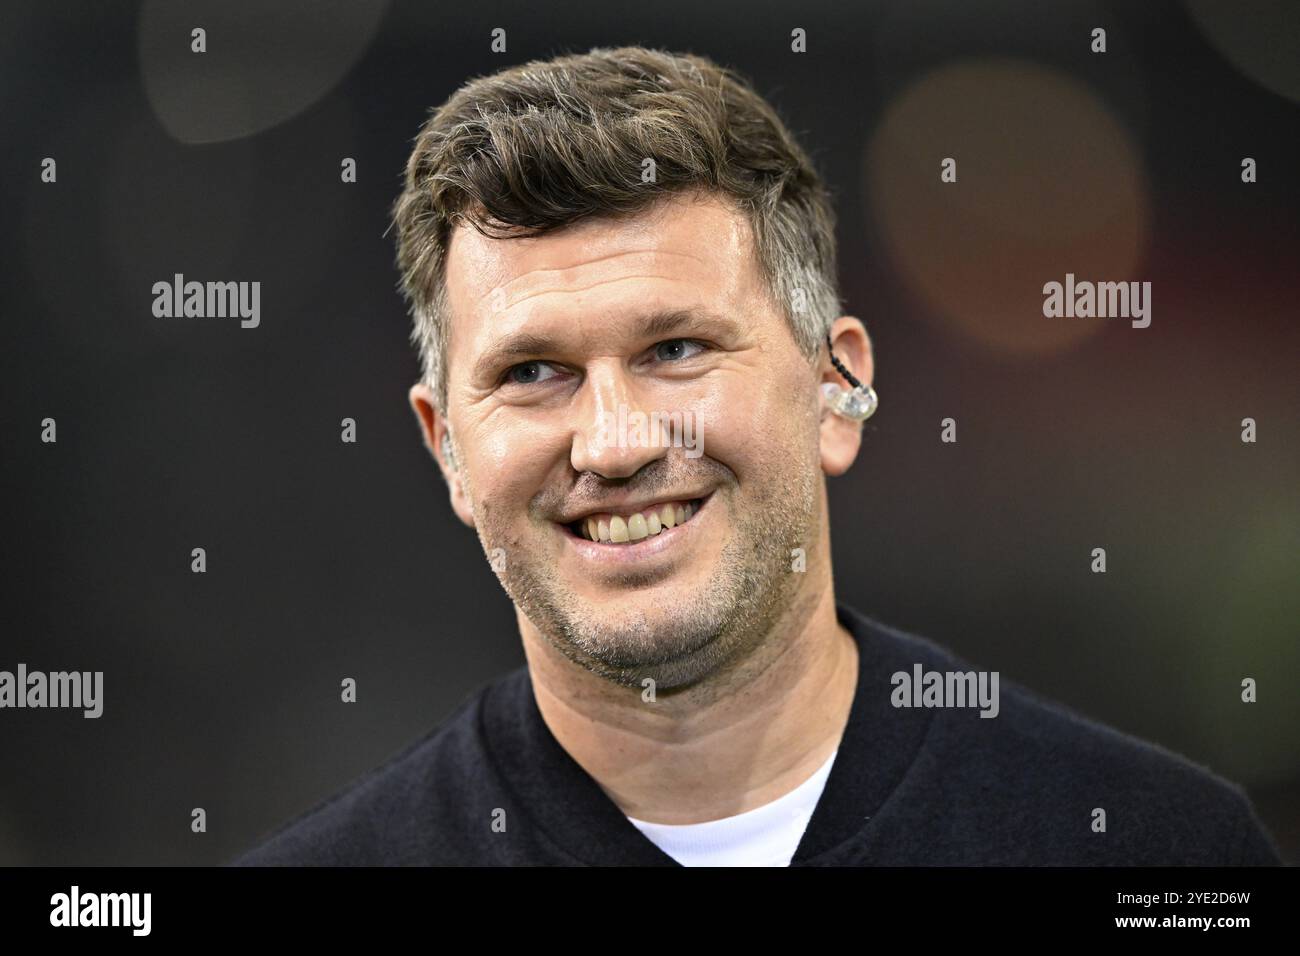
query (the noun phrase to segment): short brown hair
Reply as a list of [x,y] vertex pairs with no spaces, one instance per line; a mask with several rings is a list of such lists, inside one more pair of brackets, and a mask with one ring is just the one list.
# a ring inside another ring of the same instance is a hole
[[[452,228],[462,222],[493,238],[539,235],[586,217],[632,215],[675,193],[699,190],[729,196],[751,222],[761,272],[772,299],[784,311],[799,346],[811,361],[840,309],[836,271],[835,220],[828,191],[810,161],[771,106],[742,78],[702,56],[623,46],[528,63],[467,82],[428,118],[417,136],[405,171],[405,186],[392,208],[402,292],[413,318],[412,342],[420,352],[424,379],[442,409],[446,408],[445,348],[447,339],[446,252]],[[643,161],[654,159],[655,181],[643,182]]]

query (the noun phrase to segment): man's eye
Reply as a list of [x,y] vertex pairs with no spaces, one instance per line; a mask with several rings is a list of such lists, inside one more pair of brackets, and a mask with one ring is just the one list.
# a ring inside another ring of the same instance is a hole
[[533,384],[554,376],[555,372],[552,366],[548,363],[537,361],[531,361],[513,366],[507,372],[505,378],[506,383],[521,384]]
[[663,342],[658,344],[655,349],[655,356],[664,361],[674,361],[691,357],[703,350],[703,346],[695,341],[686,339],[677,339]]

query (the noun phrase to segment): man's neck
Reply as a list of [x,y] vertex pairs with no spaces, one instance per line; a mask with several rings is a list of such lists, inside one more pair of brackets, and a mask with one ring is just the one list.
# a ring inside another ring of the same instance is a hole
[[796,601],[750,654],[717,678],[647,703],[638,688],[618,686],[569,661],[520,614],[520,625],[534,693],[542,717],[561,746],[590,774],[625,814],[651,823],[688,824],[723,818],[757,808],[788,793],[811,776],[835,752],[847,721],[856,688],[858,669],[856,641],[837,621],[829,574],[822,587]]

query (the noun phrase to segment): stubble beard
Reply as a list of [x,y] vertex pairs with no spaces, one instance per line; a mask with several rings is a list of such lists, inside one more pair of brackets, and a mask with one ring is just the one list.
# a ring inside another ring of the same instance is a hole
[[[737,503],[731,497],[730,536],[707,583],[693,593],[683,593],[671,609],[660,606],[653,621],[636,609],[636,570],[628,571],[625,592],[611,599],[626,609],[615,621],[606,607],[584,600],[551,572],[548,561],[512,547],[507,560],[497,575],[508,595],[556,650],[578,665],[603,678],[623,686],[642,688],[649,677],[657,692],[685,689],[716,673],[757,647],[792,603],[805,576],[792,570],[793,548],[811,552],[818,533],[818,501],[815,471],[807,467],[797,476],[768,476],[762,494],[755,500]],[[485,552],[490,554],[512,536],[486,513],[476,522]],[[724,507],[724,493],[737,489],[734,483],[715,492],[711,507]]]

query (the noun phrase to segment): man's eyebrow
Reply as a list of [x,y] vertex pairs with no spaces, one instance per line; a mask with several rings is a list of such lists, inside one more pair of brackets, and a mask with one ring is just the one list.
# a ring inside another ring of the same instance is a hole
[[[684,329],[716,330],[720,332],[733,331],[738,327],[733,321],[713,311],[697,308],[680,308],[656,311],[638,319],[638,337],[647,339],[669,336]],[[481,380],[491,375],[504,363],[514,358],[527,359],[560,351],[561,347],[557,340],[544,335],[525,332],[518,332],[507,336],[487,350],[474,365],[474,380]]]
[[735,325],[725,317],[706,309],[682,308],[657,312],[644,317],[641,324],[641,335],[646,338],[654,338],[670,335],[687,327],[712,327],[720,329],[733,329]]

